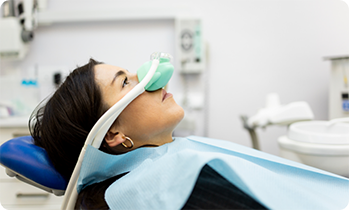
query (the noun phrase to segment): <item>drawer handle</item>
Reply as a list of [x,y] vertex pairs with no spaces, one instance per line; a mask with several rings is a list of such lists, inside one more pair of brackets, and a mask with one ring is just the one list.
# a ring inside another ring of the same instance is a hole
[[31,135],[28,133],[13,133],[12,137],[13,135],[13,138],[19,137]]
[[18,198],[33,198],[35,197],[48,198],[49,194],[47,193],[17,193],[16,196]]

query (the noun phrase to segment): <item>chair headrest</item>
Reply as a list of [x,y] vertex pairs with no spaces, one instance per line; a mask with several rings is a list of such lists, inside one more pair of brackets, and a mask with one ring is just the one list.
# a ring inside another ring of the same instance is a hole
[[33,181],[49,188],[60,190],[65,190],[67,186],[67,182],[60,173],[57,172],[44,149],[35,145],[34,145],[32,136],[25,136],[12,139],[4,143],[0,147],[0,164],[21,175]]

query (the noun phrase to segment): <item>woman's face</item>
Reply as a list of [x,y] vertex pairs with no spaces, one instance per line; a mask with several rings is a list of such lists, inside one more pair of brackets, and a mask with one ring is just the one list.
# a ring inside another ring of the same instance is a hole
[[[172,133],[175,127],[184,116],[184,111],[174,100],[171,94],[167,94],[163,89],[159,89],[159,90],[152,92],[145,91],[135,99],[125,108],[109,131],[109,135],[113,135],[122,134],[132,139],[134,143],[134,147],[132,149],[149,144],[158,145],[172,141]],[[99,64],[94,67],[95,73],[95,79],[101,90],[103,103],[107,104],[108,108],[112,106],[122,98],[139,83],[138,80],[137,75],[129,72],[122,68],[105,64]],[[116,152],[125,152],[128,150],[119,144],[110,144],[107,142],[111,147],[115,147]]]

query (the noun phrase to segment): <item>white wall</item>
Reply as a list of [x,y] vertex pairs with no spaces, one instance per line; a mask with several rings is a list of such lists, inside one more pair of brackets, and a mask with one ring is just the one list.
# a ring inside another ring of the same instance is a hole
[[[313,109],[316,119],[328,119],[328,91],[330,68],[330,63],[322,60],[323,56],[349,54],[349,8],[341,1],[227,1],[204,18],[207,39],[210,44],[210,58],[209,68],[212,79],[210,86],[210,107],[209,120],[210,124],[209,137],[225,139],[250,146],[248,133],[242,129],[239,114],[245,114],[252,115],[256,113],[257,109],[264,106],[264,97],[268,92],[278,92],[283,103],[301,100],[307,101]],[[278,149],[276,141],[279,135],[285,134],[285,128],[271,127],[259,132],[262,150],[278,155]]]
[[[325,56],[349,54],[349,8],[341,0],[281,0],[277,1],[257,0],[203,0],[149,1],[135,0],[115,1],[96,0],[92,1],[80,0],[48,0],[48,10],[59,10],[85,8],[118,8],[164,8],[179,11],[183,8],[190,9],[201,14],[205,39],[208,45],[208,62],[205,76],[208,80],[208,130],[203,131],[204,127],[200,125],[199,134],[207,133],[209,137],[223,139],[250,146],[250,139],[239,118],[240,114],[254,115],[259,108],[263,107],[266,94],[273,92],[279,92],[282,104],[305,99],[312,108],[317,119],[328,119],[328,84],[330,72],[330,63],[321,59]],[[22,62],[11,62],[1,61],[2,76],[12,69],[24,70],[35,65],[63,65],[70,69],[87,62],[90,57],[115,65],[123,66],[133,72],[148,58],[151,52],[159,50],[174,54],[174,22],[170,20],[154,20],[150,21],[117,21],[86,23],[55,24],[51,26],[38,28],[28,56]],[[263,131],[258,130],[261,142],[262,150],[274,154],[278,154],[277,137],[286,133],[286,128],[271,127]],[[170,90],[175,94],[181,92],[181,79],[177,73],[171,81]]]

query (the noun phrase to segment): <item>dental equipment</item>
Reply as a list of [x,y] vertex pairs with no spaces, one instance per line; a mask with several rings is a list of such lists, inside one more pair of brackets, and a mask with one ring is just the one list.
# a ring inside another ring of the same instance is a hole
[[138,79],[140,83],[138,84],[119,101],[110,108],[97,122],[93,127],[88,135],[88,136],[82,149],[66,190],[64,199],[61,210],[72,209],[73,210],[78,193],[76,188],[82,162],[86,151],[87,145],[91,145],[96,148],[99,148],[107,132],[118,116],[126,107],[130,103],[138,96],[146,90],[153,91],[162,88],[167,84],[173,73],[174,68],[170,62],[172,56],[167,53],[162,53],[156,52],[151,55],[151,61],[144,63],[137,71]]
[[349,73],[349,55],[345,55],[343,56],[325,57],[324,60],[331,60],[331,69],[329,89],[329,120],[340,118],[349,117],[349,83],[348,79]]
[[349,117],[345,117],[347,118],[340,118],[331,120],[327,123],[327,127],[330,127],[336,124],[337,123],[349,123]]
[[249,117],[242,115],[241,118],[244,127],[249,133],[252,141],[252,145],[254,149],[260,149],[257,135],[255,131],[256,128],[259,127],[265,128],[269,125],[289,125],[295,122],[301,121],[310,120],[314,119],[314,115],[308,103],[303,101],[295,102],[285,105],[281,105],[278,94],[274,93],[269,93],[266,98],[266,107],[259,110],[255,116]]
[[3,12],[2,17],[0,17],[0,32],[1,36],[0,41],[0,58],[9,59],[23,59],[28,51],[30,42],[34,39],[34,30],[37,26],[37,15],[38,5],[37,1],[33,0],[28,0],[17,2],[14,0],[9,0],[4,2],[2,6]]

